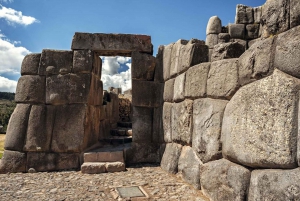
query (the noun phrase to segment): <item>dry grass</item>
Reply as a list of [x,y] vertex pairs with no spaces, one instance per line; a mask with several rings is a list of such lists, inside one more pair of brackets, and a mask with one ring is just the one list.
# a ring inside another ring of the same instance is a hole
[[0,158],[2,158],[3,153],[4,149],[4,145],[5,137],[7,135],[1,134],[0,135]]

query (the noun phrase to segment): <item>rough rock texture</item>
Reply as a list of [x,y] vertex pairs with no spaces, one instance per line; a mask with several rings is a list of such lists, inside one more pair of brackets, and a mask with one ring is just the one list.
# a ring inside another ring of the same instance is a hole
[[300,168],[290,170],[254,170],[251,175],[251,180],[248,199],[249,201],[262,200],[300,200],[300,191],[299,187],[300,181]]
[[21,75],[37,75],[38,73],[39,66],[41,54],[29,54],[25,56],[22,62],[21,69]]
[[165,46],[163,54],[163,77],[165,81],[169,79],[170,77],[170,71],[171,63],[172,49],[174,45],[173,43],[171,44],[170,44],[166,46]]
[[266,38],[267,37],[281,33],[288,30],[289,28],[289,15],[290,5],[289,0],[276,0],[278,1],[271,0],[267,0],[267,1],[262,7],[261,26],[262,24],[262,37]]
[[271,64],[271,60],[272,44],[273,44],[274,38],[268,38],[270,39],[261,40],[253,44],[239,59],[239,84],[243,86],[244,85],[262,78],[269,75],[273,72],[274,68]]
[[135,133],[133,136],[133,142],[144,142],[144,143],[153,141],[152,140],[152,133],[153,117],[152,119],[153,113],[153,108],[139,107],[133,107],[133,118],[132,127]]
[[172,126],[172,141],[187,145],[191,145],[192,141],[192,121],[193,105],[193,101],[191,100],[186,99],[180,103],[177,103],[173,104],[172,111],[172,120],[171,118]]
[[293,168],[297,166],[296,158],[297,146],[297,139],[298,133],[297,129],[298,121],[298,108],[299,98],[300,80],[292,77],[276,69],[273,75],[245,86],[238,91],[227,105],[224,115],[222,130],[223,155],[224,157],[241,164],[252,167],[271,168]]
[[204,97],[206,94],[206,86],[208,74],[210,67],[210,65],[211,63],[206,62],[208,63],[202,63],[194,66],[188,69],[187,73],[186,71],[185,88],[185,97],[195,99],[195,98]]
[[223,60],[212,62],[208,76],[207,85],[207,94],[209,97],[218,98],[225,98],[230,99],[232,96],[236,91],[238,87],[238,72],[237,59],[225,59],[227,60]]
[[169,80],[167,80],[164,85],[164,91],[163,98],[165,102],[173,102],[174,92],[174,88],[175,78]]
[[21,172],[25,172],[26,170],[26,154],[24,153],[19,152],[15,151],[5,150],[2,158],[0,161],[0,173],[10,173]]
[[262,6],[258,6],[260,7],[254,7],[253,10],[254,22],[255,24],[259,24],[261,19],[262,13]]
[[222,26],[220,18],[217,16],[213,16],[209,19],[206,30],[206,35],[211,34],[217,34],[221,33]]
[[156,143],[152,143],[146,142],[148,143],[132,143],[132,147],[126,150],[125,149],[126,163],[130,164],[143,163],[158,163],[161,161],[161,157],[159,151],[160,145]]
[[300,78],[300,70],[299,72],[300,66],[299,67],[300,57],[299,58],[300,51],[300,27],[298,26],[284,33],[278,35],[278,37],[276,43],[276,47],[274,63],[274,68],[277,68],[286,73],[295,77]]
[[300,25],[300,2],[297,0],[290,0],[290,28],[292,28],[296,26]]
[[207,98],[208,99],[198,99],[194,101],[193,108],[193,136],[192,145],[196,152],[197,151],[201,161],[205,163],[212,160],[216,160],[222,158],[222,151],[220,139],[221,137],[221,130],[222,122],[224,111],[228,101],[211,99]]
[[81,172],[85,174],[95,174],[104,173],[106,170],[105,163],[98,163],[92,162],[94,163],[86,162],[88,163],[84,163],[81,167]]
[[230,34],[228,33],[221,33],[219,34],[218,35],[218,43],[226,43],[230,41]]
[[178,161],[178,172],[180,172],[181,173],[184,180],[189,183],[193,185],[196,189],[200,189],[200,165],[202,165],[203,164],[194,151],[190,146],[184,146],[181,151],[181,154]]
[[107,172],[112,172],[110,173],[116,172],[125,171],[125,164],[121,162],[113,162],[109,163],[106,163],[105,166]]
[[56,75],[50,76],[46,78],[46,104],[58,105],[67,104],[68,102],[68,100],[69,88],[67,87],[70,79],[70,75],[68,74],[64,75]]
[[232,39],[233,38],[240,39],[244,39],[245,37],[245,25],[243,24],[229,24],[229,33]]
[[249,39],[255,39],[259,37],[259,33],[260,25],[258,24],[249,24],[247,25],[246,26],[246,38]]
[[171,55],[170,75],[171,78],[175,77],[179,71],[179,68],[181,56],[180,53],[182,52],[181,48],[182,50],[188,42],[187,40],[180,39],[173,45]]
[[135,52],[133,52],[131,56],[132,58],[132,63],[133,69],[131,73],[132,79],[142,80],[153,81],[154,79],[154,74],[156,63],[156,58],[151,55],[143,53]]
[[246,200],[247,190],[249,185],[251,173],[249,170],[239,165],[233,163],[225,159],[210,162],[202,165],[200,169],[200,174],[201,188],[204,194],[208,197],[213,201],[227,200],[234,201],[242,201]]
[[184,74],[181,74],[175,78],[174,87],[174,92],[173,90],[174,95],[173,100],[176,102],[180,102],[180,101],[184,100],[185,96],[185,87],[186,73],[182,73]]
[[119,151],[104,150],[100,152],[90,152],[84,153],[84,162],[121,162],[123,163],[124,161],[123,150]]
[[231,42],[227,43],[221,43],[214,46],[213,52],[211,58],[211,62],[225,59],[238,58],[245,52],[245,47],[237,42]]
[[16,90],[15,101],[18,103],[45,103],[45,77],[36,75],[24,75],[19,78]]
[[166,48],[162,45],[160,46],[159,46],[157,55],[156,56],[156,64],[154,77],[154,81],[157,82],[164,82],[163,71],[164,71],[163,66],[164,62],[163,58],[164,54],[164,48]]
[[166,148],[161,161],[161,168],[166,171],[170,173],[174,174],[178,172],[178,163],[182,148],[182,145],[174,143],[170,143],[166,145]]
[[9,150],[22,151],[23,149],[25,139],[26,135],[28,120],[31,107],[31,105],[27,104],[17,104],[16,108],[12,114],[8,125],[4,147],[5,150]]
[[205,44],[211,49],[216,45],[218,44],[218,34],[209,34],[206,36],[206,40]]
[[74,51],[73,60],[73,66],[72,73],[89,73],[92,71],[94,59],[94,52],[90,50],[76,50]]
[[163,106],[163,123],[164,137],[164,141],[167,143],[171,143],[172,141],[172,121],[171,123],[172,117],[172,110],[173,104],[171,103],[165,102]]
[[151,37],[146,35],[119,34],[112,34],[94,33],[96,34],[88,33],[84,33],[76,32],[73,37],[71,50],[76,50],[85,49],[94,50],[102,54],[100,56],[131,56],[131,52],[135,51],[148,53],[152,54],[153,50],[153,46],[151,43]]
[[39,75],[58,74],[62,74],[71,73],[72,68],[73,64],[73,52],[71,51],[57,50],[44,49],[42,52],[41,57],[39,71]]
[[254,22],[253,9],[252,7],[247,6],[239,4],[238,4],[236,8],[236,12],[235,23],[238,24],[252,24]]

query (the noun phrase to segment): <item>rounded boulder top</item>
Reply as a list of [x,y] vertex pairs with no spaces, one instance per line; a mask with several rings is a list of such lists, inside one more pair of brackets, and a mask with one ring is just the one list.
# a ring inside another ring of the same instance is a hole
[[206,35],[211,34],[217,34],[221,33],[222,25],[220,18],[217,16],[212,16],[209,20],[207,25],[206,34]]

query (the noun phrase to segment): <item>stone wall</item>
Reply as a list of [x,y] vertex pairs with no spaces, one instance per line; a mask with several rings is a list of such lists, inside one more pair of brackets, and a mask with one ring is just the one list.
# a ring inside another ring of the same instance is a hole
[[237,5],[236,23],[228,25],[228,33],[221,24],[221,20],[215,16],[210,19],[207,27],[206,52],[202,51],[198,56],[204,59],[185,68],[183,63],[194,56],[190,52],[186,58],[184,51],[189,43],[183,40],[164,46],[163,59],[163,73],[165,82],[164,95],[163,116],[164,140],[166,147],[161,163],[161,167],[168,172],[181,175],[184,180],[201,190],[211,200],[300,200],[300,194],[300,156],[299,151],[300,147],[299,122],[299,102],[300,78],[299,74],[300,30],[300,5],[296,0],[284,1],[275,1],[269,0],[262,7],[254,8],[241,5]]

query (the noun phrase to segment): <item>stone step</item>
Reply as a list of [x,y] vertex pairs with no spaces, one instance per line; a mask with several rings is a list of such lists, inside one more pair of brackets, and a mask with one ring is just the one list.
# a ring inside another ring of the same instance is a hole
[[124,162],[124,151],[122,150],[111,151],[109,150],[104,150],[102,151],[95,151],[86,153],[85,152],[83,156],[84,160],[84,163],[89,162]]
[[119,122],[116,124],[120,127],[128,128],[132,128],[132,122]]
[[125,163],[123,162],[84,162],[81,167],[81,172],[85,174],[96,174],[108,172],[118,172],[125,171]]
[[113,145],[121,145],[119,144],[123,145],[121,144],[131,143],[132,141],[132,136],[113,136],[109,137],[103,140],[105,141],[105,142],[110,144]]
[[129,128],[118,127],[114,129],[111,129],[110,134],[113,136],[132,136],[132,130],[133,129]]

